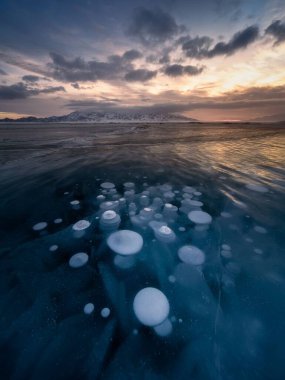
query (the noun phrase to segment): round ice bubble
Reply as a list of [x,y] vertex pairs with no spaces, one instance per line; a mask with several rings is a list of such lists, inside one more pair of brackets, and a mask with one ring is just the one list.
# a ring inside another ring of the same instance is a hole
[[260,226],[255,226],[254,229],[255,231],[261,234],[266,234],[267,232],[267,231],[264,227]]
[[58,224],[62,223],[63,220],[60,218],[58,218],[54,220],[55,225],[56,224]]
[[164,235],[171,235],[172,231],[169,227],[165,226],[161,226],[159,229],[159,232]]
[[101,187],[106,190],[109,190],[114,188],[115,186],[113,183],[109,182],[105,182],[101,184]]
[[92,224],[89,221],[85,220],[80,220],[74,224],[72,228],[73,230],[77,231],[81,231],[86,229]]
[[44,230],[47,226],[48,224],[45,222],[40,222],[36,224],[32,227],[34,231],[40,231]]
[[262,193],[264,193],[268,192],[268,190],[265,186],[256,184],[247,184],[246,187],[251,190],[254,191]]
[[193,223],[198,224],[210,224],[212,221],[212,217],[207,213],[203,211],[199,211],[197,210],[189,212],[188,217]]
[[75,268],[79,268],[87,264],[89,258],[87,254],[83,252],[80,252],[75,254],[70,258],[69,263],[70,267]]
[[182,226],[181,226],[177,229],[181,232],[185,232],[186,230],[186,228]]
[[176,281],[176,277],[174,275],[170,275],[169,274],[168,279],[170,283],[175,283]]
[[129,189],[133,189],[135,186],[136,185],[132,182],[125,182],[124,185],[125,188]]
[[231,218],[232,216],[230,213],[226,212],[221,212],[221,216],[224,218]]
[[171,191],[167,191],[163,193],[164,198],[169,199],[173,199],[175,197],[175,193]]
[[125,256],[119,255],[119,254],[114,257],[114,263],[118,268],[123,269],[128,269],[132,268],[135,264],[135,259],[133,255]]
[[164,184],[160,186],[160,190],[163,192],[170,192],[172,190],[172,186],[168,184]]
[[53,245],[49,247],[49,251],[53,252],[57,250],[58,249],[58,245]]
[[167,319],[159,325],[154,327],[156,334],[162,337],[163,337],[167,336],[171,334],[173,329],[171,321],[168,319]]
[[104,318],[108,318],[110,314],[110,309],[106,307],[107,308],[103,308],[101,311],[101,316]]
[[226,244],[222,244],[222,246],[221,246],[223,250],[231,250],[231,247],[230,246]]
[[170,308],[168,300],[164,294],[159,290],[150,286],[139,291],[134,298],[133,307],[134,312],[138,320],[144,325],[153,327],[159,325],[168,318]]
[[143,244],[143,239],[141,235],[133,231],[129,230],[121,230],[116,232],[115,232],[110,235],[107,240],[107,244],[112,251],[121,255],[130,255],[138,253],[142,248]]
[[196,196],[200,196],[203,194],[201,192],[197,191],[195,191],[194,194]]
[[74,200],[69,203],[73,206],[79,205],[80,201],[79,203],[79,200]]
[[115,211],[111,210],[109,210],[105,211],[102,215],[102,218],[105,220],[111,220],[115,219],[117,215]]
[[187,264],[191,264],[197,266],[202,265],[205,261],[205,256],[204,252],[197,247],[192,245],[185,245],[178,250],[178,255],[181,261],[182,261]]
[[118,202],[116,201],[105,201],[100,204],[100,209],[105,211],[110,210],[116,209],[118,205]]
[[196,190],[192,187],[188,186],[184,186],[182,190],[183,192],[188,193],[194,193]]
[[203,206],[203,202],[195,200],[191,200],[190,198],[189,202],[189,206],[190,205],[194,207],[201,207]]
[[263,253],[263,250],[259,249],[260,248],[256,248],[255,247],[254,252],[260,255],[264,254]]
[[94,304],[92,303],[88,303],[84,306],[84,310],[83,308],[85,314],[89,315],[90,314],[94,311]]
[[230,250],[222,250],[220,254],[221,254],[221,256],[227,259],[230,259],[232,256],[232,254]]
[[161,241],[166,243],[170,243],[174,241],[176,237],[175,234],[172,229],[165,225],[163,225],[156,229],[154,230],[155,236],[157,239]]

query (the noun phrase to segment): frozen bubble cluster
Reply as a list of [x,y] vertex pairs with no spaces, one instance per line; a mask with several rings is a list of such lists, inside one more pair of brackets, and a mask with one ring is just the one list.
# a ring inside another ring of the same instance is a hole
[[[237,300],[243,291],[242,281],[253,282],[255,278],[261,279],[261,286],[265,289],[265,276],[261,277],[261,267],[270,256],[272,244],[267,243],[272,227],[268,227],[266,218],[254,218],[247,194],[264,199],[266,191],[258,185],[240,186],[247,196],[243,198],[224,182],[225,191],[229,196],[226,202],[221,194],[213,194],[214,189],[197,180],[196,185],[181,183],[174,184],[155,181],[149,175],[147,184],[143,179],[144,175],[129,175],[118,183],[109,176],[110,182],[104,181],[105,173],[95,185],[91,182],[86,195],[80,186],[65,197],[66,212],[61,209],[33,226],[35,240],[47,240],[43,257],[44,267],[53,274],[63,275],[56,286],[64,291],[63,303],[75,316],[77,330],[78,321],[83,324],[84,340],[89,338],[84,330],[89,328],[91,339],[100,343],[94,350],[95,357],[102,358],[104,367],[110,351],[116,367],[119,358],[126,358],[126,367],[132,364],[142,351],[142,361],[146,351],[173,357],[177,360],[174,373],[176,379],[195,377],[198,360],[204,370],[205,358],[211,352],[217,352],[217,356],[227,354],[225,349],[218,352],[216,348],[231,340],[238,341],[243,330],[240,326],[247,326],[247,319],[238,324],[238,315],[243,309]],[[249,358],[248,366],[254,358],[260,343],[259,337],[246,331],[243,338],[248,351],[243,358]],[[209,364],[209,377],[215,379],[215,372],[219,356]],[[235,313],[233,322],[227,318],[230,312]],[[187,374],[183,372],[185,366],[189,366]],[[160,378],[170,378],[166,372]],[[275,273],[277,269],[271,268],[269,273]],[[222,335],[224,327],[229,334]],[[181,363],[183,370],[177,374]],[[266,201],[257,206],[263,208]],[[271,281],[279,277],[271,276]],[[163,360],[160,369],[165,367]],[[57,290],[50,293],[57,295]],[[239,207],[243,203],[246,207]]]

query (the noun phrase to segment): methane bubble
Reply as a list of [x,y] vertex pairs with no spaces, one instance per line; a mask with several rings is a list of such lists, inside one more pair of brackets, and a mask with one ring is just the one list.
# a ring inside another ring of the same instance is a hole
[[170,307],[168,300],[164,294],[158,289],[152,287],[148,287],[139,291],[136,295],[133,302],[133,309],[135,314],[137,318],[143,325],[152,327],[156,326],[160,324],[167,319],[169,312]]

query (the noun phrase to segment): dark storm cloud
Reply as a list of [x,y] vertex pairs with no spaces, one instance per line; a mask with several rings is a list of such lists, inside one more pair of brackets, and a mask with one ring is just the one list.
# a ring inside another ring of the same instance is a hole
[[[118,78],[121,74],[133,69],[130,59],[124,56],[115,55],[109,56],[107,62],[94,60],[87,61],[80,57],[72,59],[67,59],[63,56],[57,53],[50,53],[51,60],[53,61],[47,65],[52,69],[51,75],[56,79],[65,82],[78,82],[104,80],[109,80]],[[137,53],[132,52],[131,55],[128,51],[127,55],[137,56]]]
[[243,30],[236,33],[227,43],[223,42],[219,42],[215,44],[213,48],[210,48],[212,44],[212,40],[210,37],[206,36],[192,38],[190,37],[181,37],[178,41],[178,43],[182,44],[182,49],[188,57],[200,59],[207,58],[212,58],[216,56],[225,55],[229,56],[233,54],[237,51],[245,48],[249,45],[256,41],[259,37],[259,29],[255,24]]
[[170,62],[170,57],[168,53],[166,54],[165,54],[159,59],[159,63],[162,64],[166,64]]
[[127,34],[138,39],[139,41],[145,45],[161,43],[173,37],[180,31],[182,27],[178,26],[173,16],[163,10],[159,8],[152,9],[148,9],[141,7],[135,10],[130,24],[127,30]]
[[122,58],[128,61],[132,61],[140,58],[143,56],[142,53],[137,50],[133,49],[129,50],[128,50],[123,54]]
[[63,91],[65,91],[64,87],[60,86],[56,87],[49,87],[41,89],[28,87],[25,83],[20,82],[12,85],[0,85],[0,99],[5,100],[25,99],[29,97],[38,95],[44,93],[53,93]]
[[38,82],[41,78],[39,76],[33,75],[26,75],[22,77],[22,80],[27,82],[31,82],[33,83]]
[[145,69],[136,69],[138,70],[133,70],[128,72],[125,76],[126,81],[133,82],[144,82],[148,81],[153,78],[157,75],[157,71],[153,71]]
[[281,20],[276,20],[269,25],[266,30],[265,33],[272,36],[275,40],[275,45],[278,45],[284,42],[285,42],[285,22],[282,23]]
[[169,76],[174,77],[185,75],[196,76],[194,75],[199,75],[204,69],[204,67],[200,67],[189,65],[184,66],[179,64],[175,64],[167,66],[164,69],[164,73]]
[[205,54],[208,52],[211,45],[213,41],[210,37],[206,36],[199,36],[192,38],[189,36],[183,36],[178,40],[178,44],[182,44],[182,49],[188,57],[200,59],[205,57]]
[[215,45],[214,48],[208,51],[207,56],[210,58],[219,55],[230,55],[234,54],[237,50],[244,49],[249,45],[257,40],[259,36],[259,29],[257,26],[253,25],[241,31],[236,33],[228,43],[220,42]]

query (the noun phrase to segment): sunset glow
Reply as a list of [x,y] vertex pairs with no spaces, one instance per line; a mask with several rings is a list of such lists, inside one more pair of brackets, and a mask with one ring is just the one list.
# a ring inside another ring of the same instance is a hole
[[[196,2],[180,0],[173,3],[169,1],[133,2],[127,0],[122,2],[104,1],[61,2],[61,6],[53,0],[48,8],[34,6],[33,1],[25,9],[25,18],[20,16],[24,6],[21,1],[3,2],[0,17],[0,80],[1,118],[9,117],[13,114],[39,116],[62,115],[77,110],[122,110],[126,109],[153,110],[170,107],[170,111],[194,117],[200,120],[249,120],[260,117],[283,113],[285,97],[285,76],[284,72],[285,52],[285,8],[279,0],[244,1],[204,0],[198,8]],[[12,30],[11,20],[18,25]],[[21,32],[24,28],[25,36]]]

